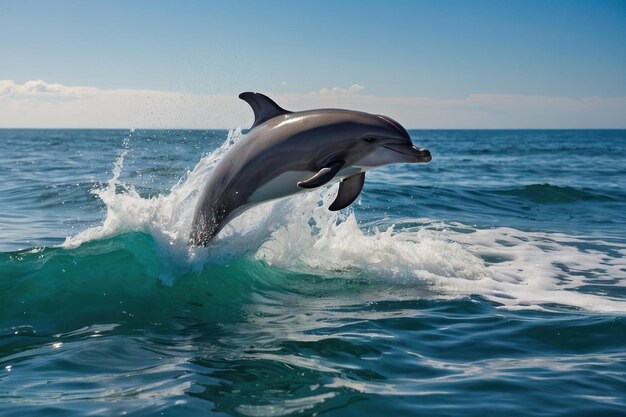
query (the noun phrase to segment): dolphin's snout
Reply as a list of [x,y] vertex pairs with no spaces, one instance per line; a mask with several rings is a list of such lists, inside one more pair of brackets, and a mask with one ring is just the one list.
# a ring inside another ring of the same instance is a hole
[[384,147],[398,153],[405,155],[411,156],[413,160],[404,162],[431,162],[432,158],[430,151],[426,149],[420,148],[415,147],[417,146],[406,144],[399,145],[393,144],[389,144],[382,147]]
[[432,156],[429,150],[427,149],[421,148],[417,148],[417,147],[413,145],[412,147],[414,151],[415,156],[420,158],[423,159],[419,162],[429,162],[432,160]]

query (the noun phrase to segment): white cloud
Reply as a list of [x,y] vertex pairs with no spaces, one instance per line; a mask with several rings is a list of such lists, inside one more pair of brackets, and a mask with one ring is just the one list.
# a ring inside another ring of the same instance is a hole
[[90,87],[68,87],[57,83],[49,84],[41,80],[28,81],[21,85],[9,80],[0,80],[0,98],[5,98],[22,99],[31,97],[34,98],[47,98],[51,99],[68,98],[85,98],[98,92],[100,90]]
[[[68,86],[36,80],[20,84],[10,81],[0,81],[0,127],[81,127],[106,128],[110,127],[131,128],[226,128],[251,125],[253,119],[251,110],[236,95],[214,95],[154,90],[124,89],[107,89]],[[493,94],[474,94],[464,98],[442,99],[423,97],[378,96],[363,94],[363,86],[355,84],[347,88],[334,87],[307,94],[268,94],[284,108],[295,110],[329,107],[346,108],[389,115],[409,128],[626,128],[626,97],[597,97],[579,98]]]
[[12,81],[0,81],[0,127],[31,127],[112,128],[116,127],[177,128],[231,127],[253,120],[247,113],[247,109],[239,103],[238,96],[204,95],[155,90],[123,89],[100,89],[92,87],[75,87],[58,84],[49,84],[38,80],[19,84]]
[[357,93],[365,88],[363,86],[358,84],[354,84],[347,88],[336,87],[328,88],[325,87],[320,89],[316,94],[323,95],[331,95],[352,94]]

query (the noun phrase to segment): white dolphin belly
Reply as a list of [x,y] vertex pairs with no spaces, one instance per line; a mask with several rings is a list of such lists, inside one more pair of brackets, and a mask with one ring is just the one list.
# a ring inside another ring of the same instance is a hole
[[287,171],[274,178],[257,189],[249,198],[247,202],[251,204],[254,204],[283,197],[303,191],[303,189],[297,186],[298,182],[310,177],[313,173],[306,171]]
[[[298,187],[297,183],[310,177],[315,172],[305,171],[288,171],[281,174],[257,189],[247,200],[247,204],[257,204],[262,202],[280,198],[308,190],[304,188]],[[364,172],[364,170],[354,167],[348,167],[341,170],[328,184],[333,184],[338,182],[345,178],[356,174],[360,172]]]

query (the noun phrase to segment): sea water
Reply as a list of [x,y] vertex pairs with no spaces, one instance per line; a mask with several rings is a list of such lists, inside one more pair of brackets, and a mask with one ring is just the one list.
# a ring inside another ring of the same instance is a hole
[[361,197],[349,208],[336,213],[326,210],[336,194],[336,185],[257,206],[228,225],[208,248],[188,248],[187,241],[195,204],[215,165],[235,142],[246,139],[241,131],[0,130],[0,416],[200,416],[219,415],[258,416],[325,415],[329,416],[626,415],[626,131],[409,131],[415,144],[433,152],[432,163],[388,166],[368,173]]

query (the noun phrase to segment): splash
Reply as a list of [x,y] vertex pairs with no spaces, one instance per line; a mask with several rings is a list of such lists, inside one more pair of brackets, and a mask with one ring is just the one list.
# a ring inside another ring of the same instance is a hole
[[[431,297],[456,298],[477,294],[507,309],[543,309],[558,305],[600,312],[626,312],[626,299],[605,296],[603,286],[626,287],[626,245],[587,237],[579,237],[556,233],[532,232],[503,227],[484,229],[461,224],[422,219],[406,218],[394,225],[384,219],[366,226],[358,223],[353,211],[331,212],[326,209],[336,193],[335,188],[326,188],[261,205],[249,210],[227,225],[208,248],[191,248],[187,245],[190,227],[199,194],[214,168],[224,155],[242,136],[241,128],[230,131],[224,145],[205,156],[168,193],[145,199],[130,185],[120,181],[128,146],[128,139],[115,163],[111,180],[104,187],[93,191],[106,205],[106,216],[101,226],[91,228],[66,239],[62,247],[74,248],[86,242],[129,232],[146,232],[152,235],[164,259],[184,269],[198,270],[215,263],[223,264],[244,257],[264,262],[277,268],[327,277],[366,277],[394,288],[427,287]],[[391,298],[398,297],[391,289],[385,293]],[[176,273],[164,274],[175,280]]]
[[228,137],[222,146],[210,154],[203,157],[193,170],[188,172],[167,194],[162,194],[149,198],[142,198],[132,185],[123,183],[120,176],[127,153],[128,137],[125,142],[125,148],[119,155],[114,165],[112,179],[102,188],[93,189],[93,193],[99,197],[106,206],[106,214],[102,225],[88,229],[74,236],[68,237],[61,246],[67,248],[75,248],[87,242],[134,231],[148,232],[163,246],[186,248],[194,209],[200,192],[212,170],[225,153],[241,136],[241,129],[236,129],[229,132]]

